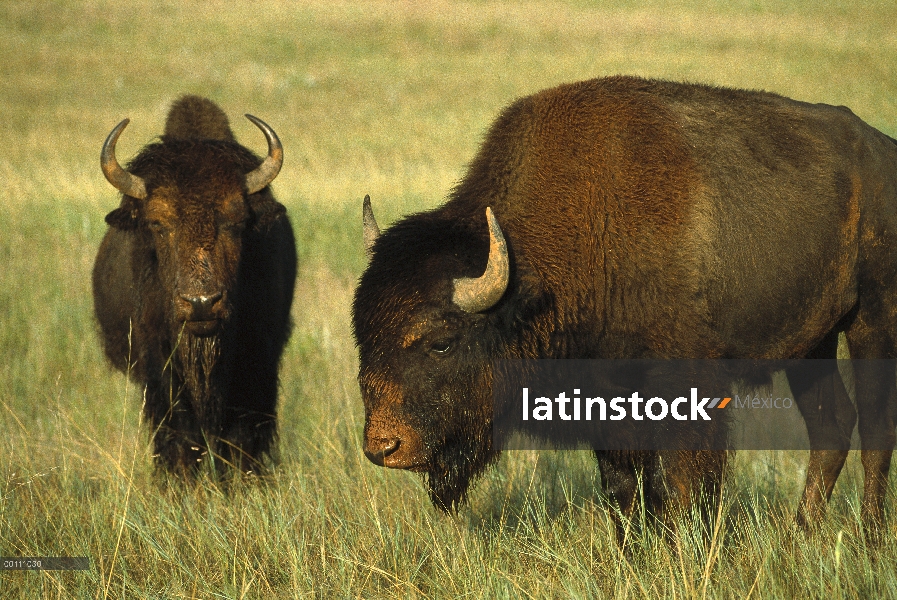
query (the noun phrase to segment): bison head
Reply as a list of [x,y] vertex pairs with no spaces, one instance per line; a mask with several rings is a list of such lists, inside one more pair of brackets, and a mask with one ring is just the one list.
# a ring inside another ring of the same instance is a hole
[[380,236],[367,197],[364,210],[365,242],[371,260],[357,287],[354,303],[354,331],[360,354],[359,382],[365,408],[364,453],[375,464],[425,473],[433,503],[445,511],[464,498],[469,483],[495,456],[492,446],[492,359],[502,354],[503,341],[496,325],[503,317],[500,301],[509,283],[509,257],[503,234],[491,210],[486,209],[486,219],[449,222],[430,213],[407,218]]
[[169,327],[199,337],[215,335],[226,325],[233,311],[244,240],[286,210],[275,201],[267,187],[279,172],[283,159],[282,147],[274,131],[259,119],[246,115],[266,135],[269,151],[262,164],[251,152],[230,139],[179,138],[171,135],[162,136],[162,142],[149,145],[124,170],[115,158],[115,144],[129,120],[125,119],[111,131],[102,149],[101,165],[106,178],[124,194],[121,206],[107,215],[106,220],[112,227],[135,232],[139,237],[138,246],[150,254],[150,263],[156,266],[152,273],[135,274],[140,282],[155,277],[148,285],[161,290],[167,297],[163,302],[171,308],[165,319]]

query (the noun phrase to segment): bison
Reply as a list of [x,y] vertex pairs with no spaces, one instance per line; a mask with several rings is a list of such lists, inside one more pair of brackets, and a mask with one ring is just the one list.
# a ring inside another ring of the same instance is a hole
[[145,146],[124,170],[115,159],[115,145],[129,119],[125,119],[111,131],[102,148],[101,167],[108,181],[123,193],[120,206],[105,216],[109,227],[101,244],[93,272],[94,307],[105,353],[112,365],[145,385],[144,417],[151,428],[157,467],[184,475],[194,474],[202,463],[211,461],[213,472],[259,471],[275,440],[279,361],[291,329],[290,311],[296,275],[296,250],[293,232],[283,205],[277,202],[268,186],[282,168],[283,150],[276,133],[260,119],[246,115],[265,135],[269,151],[264,161],[236,142],[225,114],[212,100],[186,95],[172,105],[161,140]]
[[[367,197],[364,208],[364,237],[370,261],[354,292],[353,327],[360,358],[358,379],[365,409],[364,452],[377,465],[423,472],[433,504],[446,511],[465,498],[469,484],[499,453],[492,440],[494,360],[501,359],[734,358],[754,359],[835,358],[839,333],[844,332],[852,358],[894,358],[897,353],[897,143],[862,121],[845,107],[802,103],[771,93],[617,76],[558,86],[515,101],[501,113],[463,177],[440,208],[407,217],[380,234]],[[646,504],[661,517],[687,507],[702,493],[712,502],[724,472],[727,453],[711,451],[596,451],[604,487],[624,513],[631,513],[641,477]],[[794,368],[786,371],[809,430],[812,452],[797,520],[807,527],[819,520],[847,454],[857,414],[837,377],[838,390],[820,403],[822,381]],[[896,382],[892,363],[880,378],[858,377],[856,389],[865,483],[862,514],[871,531],[880,523],[895,432]]]

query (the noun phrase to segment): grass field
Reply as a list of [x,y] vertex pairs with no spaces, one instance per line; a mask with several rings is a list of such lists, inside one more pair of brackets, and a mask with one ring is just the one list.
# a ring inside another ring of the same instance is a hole
[[[361,198],[369,192],[382,227],[407,213],[438,205],[463,172],[493,117],[512,99],[558,83],[620,73],[765,89],[807,101],[843,104],[886,134],[897,135],[897,3],[885,1],[746,0],[611,2],[391,2],[64,2],[8,0],[0,4],[0,415],[0,556],[90,556],[90,572],[0,572],[1,598],[590,597],[684,598],[897,597],[897,511],[892,511],[883,547],[870,550],[857,531],[862,469],[853,455],[839,483],[823,529],[809,539],[792,527],[806,456],[798,452],[739,453],[709,546],[686,530],[673,545],[651,530],[634,530],[630,557],[621,556],[589,453],[510,452],[475,487],[469,505],[452,518],[434,512],[417,475],[375,468],[360,449],[363,412],[355,379],[357,359],[348,323],[352,290],[365,262],[361,239]],[[184,92],[208,95],[229,113],[238,139],[263,154],[263,136],[240,115],[249,111],[274,126],[285,146],[286,164],[273,186],[297,230],[300,258],[294,332],[282,365],[279,465],[268,483],[240,485],[227,498],[208,480],[193,488],[161,486],[152,476],[147,433],[139,421],[141,390],[107,366],[99,348],[90,295],[90,268],[105,227],[103,217],[119,200],[98,169],[99,147],[112,126],[127,115],[132,120],[117,149],[124,160],[161,132],[168,104]],[[889,503],[897,501],[894,468]]]

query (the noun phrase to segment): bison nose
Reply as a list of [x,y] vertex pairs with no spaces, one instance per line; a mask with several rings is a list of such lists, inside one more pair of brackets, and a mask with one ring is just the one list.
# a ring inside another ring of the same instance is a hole
[[397,451],[400,445],[400,440],[397,438],[377,438],[366,440],[364,451],[365,454],[370,461],[380,466],[385,466],[385,459],[389,456]]
[[211,295],[201,295],[193,296],[184,294],[180,294],[180,298],[186,302],[191,306],[191,311],[190,320],[211,320],[215,318],[212,313],[213,306],[223,297],[222,291]]

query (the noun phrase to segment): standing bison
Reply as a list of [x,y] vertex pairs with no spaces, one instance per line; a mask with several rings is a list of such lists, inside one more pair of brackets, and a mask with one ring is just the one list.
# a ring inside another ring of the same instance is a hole
[[[354,300],[354,331],[360,355],[359,381],[366,412],[363,450],[375,464],[425,473],[432,501],[445,511],[464,498],[470,482],[498,455],[491,436],[493,367],[496,359],[738,358],[775,359],[835,356],[838,334],[844,331],[853,358],[894,358],[897,353],[897,144],[843,108],[797,102],[773,94],[613,76],[557,87],[516,101],[501,114],[449,201],[436,210],[408,217],[380,234],[368,202],[363,215],[370,262],[359,283]],[[626,513],[632,509],[642,477],[645,502],[657,513],[688,506],[699,493],[717,494],[726,453],[709,451],[596,452],[605,488]],[[846,455],[856,415],[839,378],[829,406],[819,406],[821,383],[795,368],[787,373],[809,431],[813,450],[798,518],[805,525],[819,520]],[[857,377],[857,394],[865,476],[863,518],[871,526],[880,523],[895,432],[895,385],[893,363],[885,378]]]
[[258,118],[246,115],[266,136],[269,150],[264,162],[234,140],[226,115],[210,100],[186,95],[172,105],[161,141],[146,146],[123,170],[115,158],[115,145],[128,120],[113,128],[102,149],[101,166],[108,181],[123,193],[120,206],[105,217],[109,227],[101,245],[93,271],[94,304],[105,353],[115,368],[129,373],[146,386],[144,416],[151,427],[157,464],[170,471],[189,475],[204,460],[212,460],[216,471],[258,469],[275,439],[279,361],[290,332],[290,312],[296,273],[296,251],[293,233],[283,205],[277,202],[268,187],[281,168],[284,153],[275,132]]

